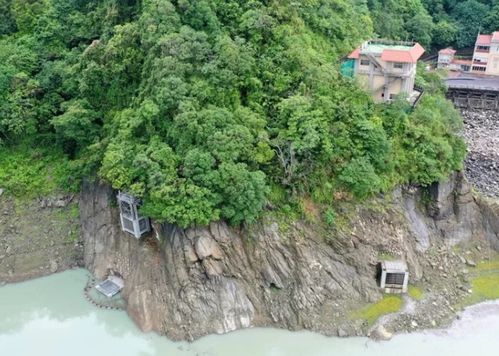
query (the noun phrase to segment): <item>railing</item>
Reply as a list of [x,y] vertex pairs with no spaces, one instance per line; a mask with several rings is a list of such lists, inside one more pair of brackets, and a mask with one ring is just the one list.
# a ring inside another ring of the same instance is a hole
[[425,93],[425,92],[424,88],[416,85],[414,87],[414,91],[416,91],[420,93],[412,105],[413,108],[415,108],[418,104],[422,98]]
[[414,46],[415,43],[410,41],[403,41],[384,39],[372,39],[368,41],[367,40],[367,44],[378,44],[391,45],[410,46],[410,47]]

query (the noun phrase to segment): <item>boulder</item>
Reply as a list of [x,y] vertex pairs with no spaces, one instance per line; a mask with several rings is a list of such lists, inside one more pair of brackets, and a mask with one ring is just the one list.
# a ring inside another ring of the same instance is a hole
[[386,330],[386,329],[383,325],[379,325],[373,330],[372,330],[369,336],[372,339],[378,341],[387,341],[391,339],[393,337],[393,333],[390,332]]
[[195,251],[199,259],[203,260],[208,257],[212,257],[215,259],[222,259],[222,252],[218,244],[215,240],[208,236],[199,236],[195,238],[194,248],[195,246]]
[[57,271],[59,267],[58,268],[58,263],[56,261],[52,260],[51,262],[50,260],[50,268],[49,268],[51,273],[53,273],[57,272]]
[[202,262],[203,267],[208,277],[213,277],[222,275],[223,271],[222,265],[219,261],[208,258],[209,259],[204,259]]
[[185,244],[183,250],[184,248],[184,255],[186,260],[189,265],[191,265],[198,261],[199,260],[197,255],[194,249],[190,244]]

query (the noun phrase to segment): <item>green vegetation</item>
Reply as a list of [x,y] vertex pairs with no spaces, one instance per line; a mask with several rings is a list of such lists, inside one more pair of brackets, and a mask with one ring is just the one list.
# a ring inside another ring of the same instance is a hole
[[428,49],[432,47],[438,49],[448,46],[459,48],[469,47],[474,45],[478,31],[490,33],[499,29],[499,0],[468,0],[464,1],[452,0],[367,0],[372,16],[375,32],[381,37],[404,40],[411,39],[418,41]]
[[376,303],[370,304],[362,309],[353,313],[351,317],[358,319],[362,319],[366,321],[369,326],[373,325],[381,316],[388,314],[397,312],[401,309],[403,305],[403,301],[401,297],[397,295],[384,295],[383,299]]
[[478,303],[489,300],[499,299],[499,257],[496,257],[488,261],[480,262],[475,268],[471,268],[470,272],[472,277],[471,280],[472,294],[464,300],[464,306]]
[[[461,124],[459,115],[445,98],[439,77],[422,72],[417,80],[428,92],[414,112],[403,98],[391,105],[375,105],[368,94],[338,73],[340,59],[363,40],[373,36],[373,22],[380,25],[378,9],[373,1],[333,0],[290,1],[190,0],[173,1],[161,0],[0,0],[0,144],[1,148],[0,185],[13,194],[44,194],[58,186],[74,187],[82,176],[99,176],[118,188],[144,198],[143,213],[156,219],[187,226],[223,219],[233,224],[249,223],[258,218],[266,207],[291,215],[298,211],[313,222],[322,221],[331,226],[337,223],[333,207],[336,200],[362,199],[404,183],[430,184],[461,168],[465,151],[463,141],[455,135]],[[429,38],[412,36],[430,20],[419,0],[395,7],[389,18],[403,23],[409,36],[429,43]],[[391,35],[392,27],[376,31],[381,35]]]
[[424,295],[424,293],[422,289],[418,287],[411,285],[409,285],[408,288],[408,295],[412,298],[418,301],[422,300]]
[[484,275],[476,277],[472,279],[472,288],[473,292],[468,301],[471,305],[482,301],[495,299],[499,299],[499,273],[495,273],[490,275]]
[[32,149],[25,146],[6,148],[0,147],[0,186],[13,196],[25,198],[31,198],[40,195],[46,195],[51,193],[57,189],[62,187],[68,190],[73,190],[77,187],[71,179],[71,175],[70,164],[64,155],[60,152],[40,148]]

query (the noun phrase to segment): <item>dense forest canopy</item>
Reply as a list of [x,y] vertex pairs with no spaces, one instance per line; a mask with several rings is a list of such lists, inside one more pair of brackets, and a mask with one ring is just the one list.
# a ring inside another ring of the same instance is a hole
[[[460,168],[465,149],[462,140],[455,135],[461,124],[460,116],[445,99],[438,76],[422,72],[417,81],[428,90],[419,107],[412,112],[403,98],[390,105],[375,105],[368,94],[338,73],[339,60],[363,40],[375,36],[416,39],[427,45],[460,43],[461,29],[471,29],[473,17],[452,1],[274,0],[101,0],[0,0],[0,182],[13,192],[25,181],[20,168],[23,152],[31,153],[26,162],[59,159],[58,179],[98,175],[114,186],[144,198],[143,212],[151,217],[185,226],[223,219],[235,224],[254,221],[266,206],[281,209],[297,206],[306,198],[325,208],[325,218],[332,219],[331,203],[340,197],[364,197],[406,183],[429,184]],[[497,9],[498,4],[472,1],[466,3]],[[494,22],[495,16],[480,17],[480,21]]]
[[372,15],[375,33],[382,37],[404,40],[416,40],[428,49],[438,49],[448,46],[459,48],[473,46],[479,31],[483,33],[490,33],[499,29],[499,0],[368,0],[368,5]]

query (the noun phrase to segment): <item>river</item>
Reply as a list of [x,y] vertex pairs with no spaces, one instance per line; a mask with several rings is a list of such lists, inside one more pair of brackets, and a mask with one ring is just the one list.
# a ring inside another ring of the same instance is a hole
[[294,332],[272,329],[250,329],[223,335],[208,336],[191,344],[183,342],[174,342],[153,333],[142,333],[123,311],[102,310],[93,306],[85,300],[82,290],[87,281],[88,273],[84,270],[73,270],[22,283],[0,287],[0,355],[5,356],[83,356],[93,355],[146,356],[152,355],[207,356],[302,356],[345,355],[352,356],[433,355],[446,356],[493,355],[499,353],[499,302],[492,302],[469,308],[450,330],[397,335],[391,341],[378,343],[365,338],[331,338],[308,332]]

